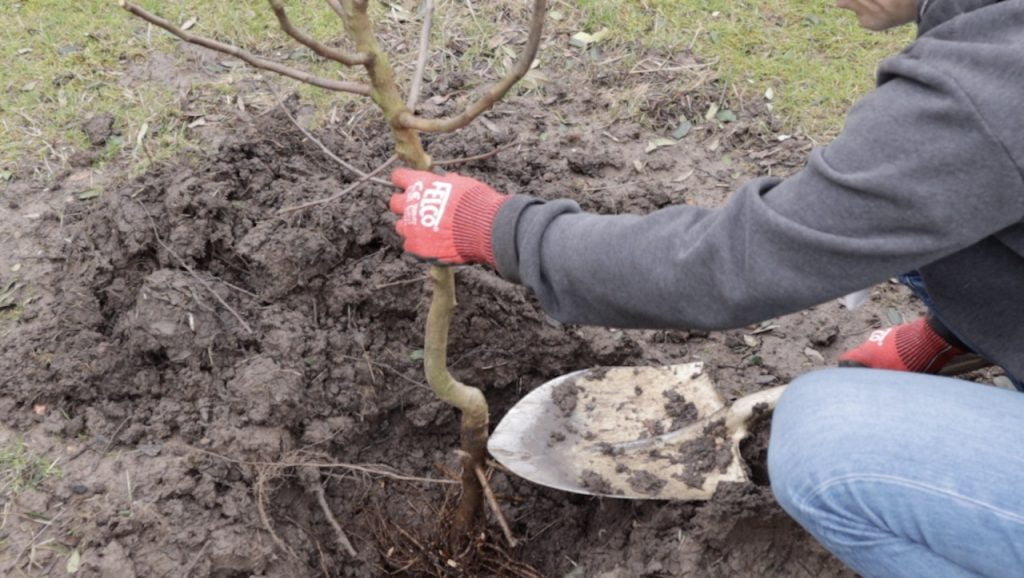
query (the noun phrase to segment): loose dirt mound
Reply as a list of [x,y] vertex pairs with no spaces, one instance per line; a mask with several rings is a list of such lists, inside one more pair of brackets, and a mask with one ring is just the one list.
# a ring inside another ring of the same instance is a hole
[[[456,461],[457,413],[435,399],[423,381],[420,351],[427,299],[423,266],[401,256],[386,210],[387,190],[372,184],[323,207],[278,216],[280,208],[333,195],[350,180],[286,121],[273,114],[235,133],[210,157],[167,164],[100,198],[87,210],[43,214],[34,234],[59,265],[41,281],[50,287],[2,337],[0,407],[9,424],[63,456],[61,476],[19,496],[15,508],[62,515],[51,535],[83,554],[81,575],[311,576],[440,573],[474,575],[539,573],[552,576],[843,575],[843,570],[772,503],[763,469],[764,435],[748,449],[757,484],[727,488],[710,504],[635,502],[588,498],[539,488],[496,469],[491,480],[520,545],[510,549],[496,532],[479,540],[472,555],[437,551]],[[624,331],[562,326],[545,315],[526,292],[479,268],[461,268],[450,349],[455,377],[485,389],[496,420],[522,393],[552,377],[585,367],[704,360],[728,396],[787,380],[832,356],[837,335],[854,339],[879,320],[872,312],[839,317],[833,304],[756,328],[720,334]],[[807,146],[797,140],[769,143],[741,124],[691,136],[676,147],[644,153],[649,136],[639,126],[618,123],[599,130],[562,125],[546,108],[556,104],[582,115],[594,102],[567,102],[563,95],[542,105],[516,100],[499,108],[490,123],[429,144],[435,159],[480,154],[519,138],[517,147],[460,169],[507,191],[550,197],[574,196],[588,209],[606,212],[646,211],[678,202],[719,203],[739,180],[772,166],[787,171]],[[326,146],[368,170],[390,155],[390,143],[373,124],[359,142],[324,134]],[[12,547],[2,564],[25,565],[34,533],[31,522],[20,521],[3,528]],[[351,559],[319,505],[318,486],[358,555]],[[56,552],[41,565],[65,559]]]

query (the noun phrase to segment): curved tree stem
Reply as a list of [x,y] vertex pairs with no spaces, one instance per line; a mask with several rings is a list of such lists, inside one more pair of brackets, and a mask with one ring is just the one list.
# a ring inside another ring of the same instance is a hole
[[477,388],[464,385],[453,378],[447,367],[447,347],[450,322],[456,302],[454,292],[454,273],[450,268],[434,266],[430,269],[434,290],[426,324],[424,361],[427,380],[437,397],[462,410],[461,433],[463,495],[457,511],[452,531],[453,540],[469,535],[478,521],[482,506],[483,491],[475,471],[485,463],[489,419],[487,402],[482,392]]

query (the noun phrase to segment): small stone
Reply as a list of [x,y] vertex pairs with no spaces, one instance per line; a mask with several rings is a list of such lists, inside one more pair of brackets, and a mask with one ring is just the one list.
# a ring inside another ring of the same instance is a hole
[[88,493],[89,489],[87,485],[81,484],[72,484],[69,488],[71,492],[75,494],[82,495]]
[[149,457],[154,457],[160,454],[162,448],[156,444],[144,444],[140,445],[138,449],[140,453]]
[[825,361],[824,357],[821,353],[814,349],[807,346],[804,350],[804,354],[811,360],[818,363],[824,363]]

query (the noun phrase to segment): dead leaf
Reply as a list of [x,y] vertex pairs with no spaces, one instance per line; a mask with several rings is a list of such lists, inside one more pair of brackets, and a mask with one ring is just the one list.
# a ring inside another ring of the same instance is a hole
[[692,128],[692,123],[683,118],[681,122],[673,132],[671,136],[676,140],[680,140],[688,134]]
[[675,178],[672,182],[676,183],[680,183],[685,181],[691,177],[695,174],[695,170],[691,169],[686,173],[680,176]]
[[75,548],[71,553],[67,561],[66,566],[66,570],[68,574],[75,574],[80,569],[81,563],[81,556],[80,552]]
[[181,29],[184,31],[191,29],[197,22],[197,18],[193,17],[187,20],[181,25]]
[[650,141],[644,151],[649,154],[661,148],[673,146],[677,143],[674,139],[664,138],[659,138]]
[[813,361],[820,363],[824,363],[825,361],[824,357],[821,353],[814,349],[810,347],[806,347],[803,352],[807,357]]
[[714,116],[718,121],[724,123],[729,123],[737,121],[737,115],[733,111],[726,109],[722,109]]
[[148,132],[149,128],[148,122],[143,122],[140,128],[136,138],[136,151],[141,147],[146,136]]
[[521,81],[524,86],[528,89],[536,89],[550,82],[550,80],[544,72],[532,68],[523,78]]
[[606,39],[610,34],[609,28],[604,28],[594,34],[590,34],[585,32],[579,32],[571,37],[569,45],[578,48],[585,48],[593,44],[599,43]]
[[704,117],[706,121],[710,121],[714,119],[718,113],[720,109],[719,105],[716,103],[712,103],[708,109]]

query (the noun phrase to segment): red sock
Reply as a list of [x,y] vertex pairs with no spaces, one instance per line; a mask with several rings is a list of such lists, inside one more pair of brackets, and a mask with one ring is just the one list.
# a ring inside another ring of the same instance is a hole
[[841,355],[839,359],[839,366],[863,367],[925,373],[937,373],[952,359],[967,352],[949,343],[933,329],[924,317],[915,322],[873,332],[867,341],[856,348]]

